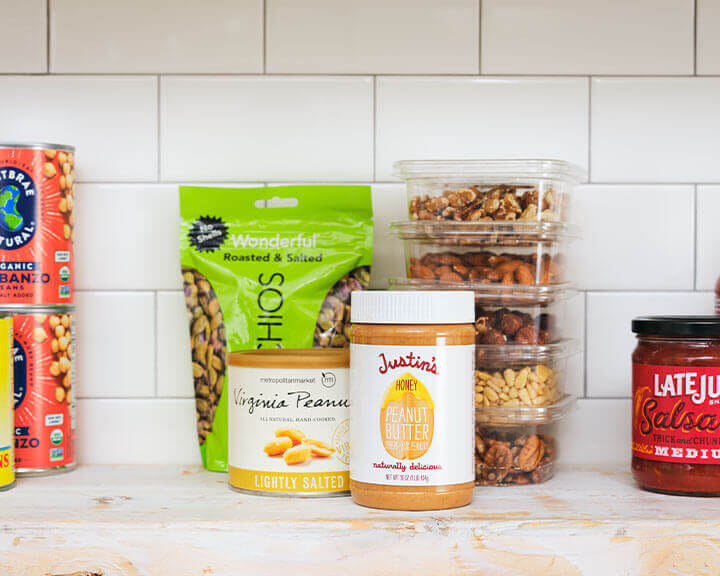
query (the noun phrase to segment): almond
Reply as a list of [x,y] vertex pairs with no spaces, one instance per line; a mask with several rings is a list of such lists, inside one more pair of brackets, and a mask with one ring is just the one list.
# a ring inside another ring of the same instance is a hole
[[535,278],[529,266],[525,264],[521,264],[515,271],[515,277],[518,283],[524,285],[535,285]]

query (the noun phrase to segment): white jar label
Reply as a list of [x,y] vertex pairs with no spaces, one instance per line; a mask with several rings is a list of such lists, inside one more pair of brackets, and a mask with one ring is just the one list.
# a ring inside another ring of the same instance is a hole
[[349,372],[348,368],[334,368],[326,370],[297,368],[250,368],[230,365],[230,393],[228,398],[229,450],[229,482],[234,487],[250,491],[313,494],[349,491],[349,402],[348,398]]
[[449,346],[403,346],[351,344],[350,399],[352,410],[350,438],[351,449],[350,478],[355,481],[394,486],[434,486],[464,483],[474,481],[474,436],[473,345]]

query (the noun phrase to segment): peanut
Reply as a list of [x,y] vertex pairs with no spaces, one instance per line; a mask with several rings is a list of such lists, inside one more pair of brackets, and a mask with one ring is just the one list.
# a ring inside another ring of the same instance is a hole
[[65,400],[66,394],[66,390],[61,386],[57,386],[55,392],[56,401],[58,402],[62,402]]
[[311,450],[310,446],[302,444],[297,444],[283,453],[283,458],[286,464],[291,465],[296,465],[304,463],[311,458]]
[[335,452],[334,448],[333,448],[324,442],[318,440],[310,439],[305,439],[302,443],[310,447],[311,452],[312,456],[325,458],[331,456]]
[[278,438],[266,444],[264,448],[265,453],[269,456],[273,457],[283,455],[288,449],[292,448],[293,444],[292,440],[287,437],[278,437]]
[[287,437],[291,439],[294,446],[302,443],[306,436],[300,431],[296,429],[290,428],[280,428],[276,430],[275,435],[277,437]]

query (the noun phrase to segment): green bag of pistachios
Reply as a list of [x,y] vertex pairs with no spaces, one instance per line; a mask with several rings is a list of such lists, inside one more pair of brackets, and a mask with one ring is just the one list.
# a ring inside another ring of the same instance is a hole
[[197,417],[197,428],[203,463],[208,470],[227,471],[227,440],[226,357],[231,351],[274,347],[285,348],[344,347],[348,341],[350,292],[368,288],[372,253],[372,208],[370,186],[295,186],[243,189],[180,186],[181,221],[180,258],[190,334]]

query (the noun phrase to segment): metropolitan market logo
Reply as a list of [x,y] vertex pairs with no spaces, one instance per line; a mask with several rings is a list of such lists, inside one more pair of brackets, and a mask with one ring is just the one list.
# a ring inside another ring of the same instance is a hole
[[29,243],[35,234],[36,226],[35,218],[36,202],[36,189],[33,180],[25,171],[11,167],[0,167],[0,249],[13,250],[21,248]]

